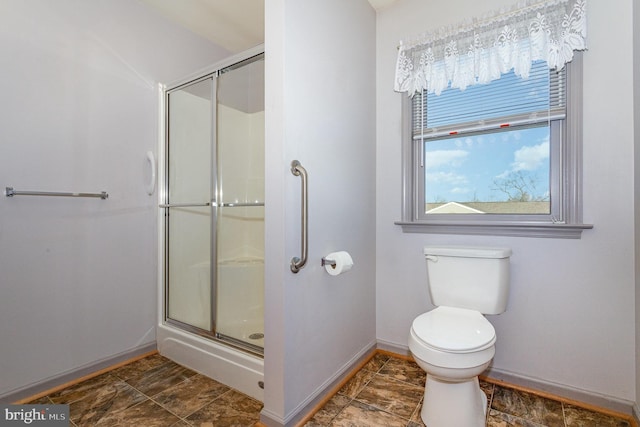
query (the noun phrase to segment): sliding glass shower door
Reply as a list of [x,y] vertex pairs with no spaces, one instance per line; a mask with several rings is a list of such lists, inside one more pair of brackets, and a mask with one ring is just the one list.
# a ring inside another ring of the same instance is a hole
[[264,60],[260,55],[167,91],[167,137],[165,170],[166,182],[166,199],[162,205],[165,215],[165,321],[182,329],[228,343],[255,353],[262,353],[264,332],[264,100]]

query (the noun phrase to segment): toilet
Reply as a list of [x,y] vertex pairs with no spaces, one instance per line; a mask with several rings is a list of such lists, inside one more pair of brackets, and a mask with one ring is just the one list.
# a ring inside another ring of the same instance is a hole
[[409,337],[409,348],[416,362],[427,374],[421,418],[428,427],[485,427],[487,399],[479,386],[478,376],[488,367],[495,353],[496,334],[492,325],[483,315],[503,313],[506,309],[509,290],[509,259],[512,251],[507,248],[453,247],[424,247],[427,266],[429,295],[436,308],[417,317],[412,324]]

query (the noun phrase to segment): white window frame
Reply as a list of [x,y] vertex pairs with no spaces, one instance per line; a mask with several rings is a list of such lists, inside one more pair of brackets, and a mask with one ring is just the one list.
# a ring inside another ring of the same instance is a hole
[[402,190],[402,220],[395,223],[402,227],[403,232],[412,233],[456,234],[534,237],[569,238],[580,239],[583,230],[593,228],[592,224],[584,224],[582,220],[582,55],[577,51],[573,61],[566,65],[566,97],[567,103],[565,120],[551,121],[550,130],[552,143],[550,161],[551,174],[550,187],[552,199],[551,211],[550,215],[532,215],[458,214],[440,214],[424,215],[419,211],[424,210],[424,191],[419,174],[425,174],[420,165],[423,141],[414,142],[412,132],[412,112],[411,99],[404,95],[403,109]]

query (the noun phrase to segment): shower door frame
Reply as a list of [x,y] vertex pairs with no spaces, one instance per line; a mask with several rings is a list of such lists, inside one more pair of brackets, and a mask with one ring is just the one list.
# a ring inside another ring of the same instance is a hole
[[[217,281],[218,276],[217,243],[217,230],[219,209],[225,205],[219,200],[220,190],[218,174],[217,132],[217,80],[222,74],[264,58],[264,46],[255,48],[199,72],[187,78],[173,83],[162,88],[163,122],[160,128],[163,133],[160,161],[159,176],[159,206],[161,210],[159,219],[160,229],[160,265],[162,289],[161,302],[161,322],[185,331],[260,357],[264,357],[264,348],[217,332]],[[171,204],[169,199],[169,117],[170,113],[169,94],[211,78],[211,120],[210,139],[211,149],[210,188],[209,201],[205,203],[181,203]],[[209,262],[210,280],[210,331],[169,317],[169,210],[173,207],[205,207],[210,206],[210,258]]]

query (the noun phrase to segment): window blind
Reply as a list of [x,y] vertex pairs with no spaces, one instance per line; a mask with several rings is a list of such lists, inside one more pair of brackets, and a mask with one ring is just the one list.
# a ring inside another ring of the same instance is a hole
[[424,139],[515,126],[531,125],[552,120],[563,119],[566,112],[566,88],[565,69],[558,71],[549,69],[545,61],[535,61],[533,65],[528,79],[522,79],[512,71],[489,83],[470,86],[463,91],[456,88],[448,88],[438,95],[424,91],[413,96],[413,139]]

